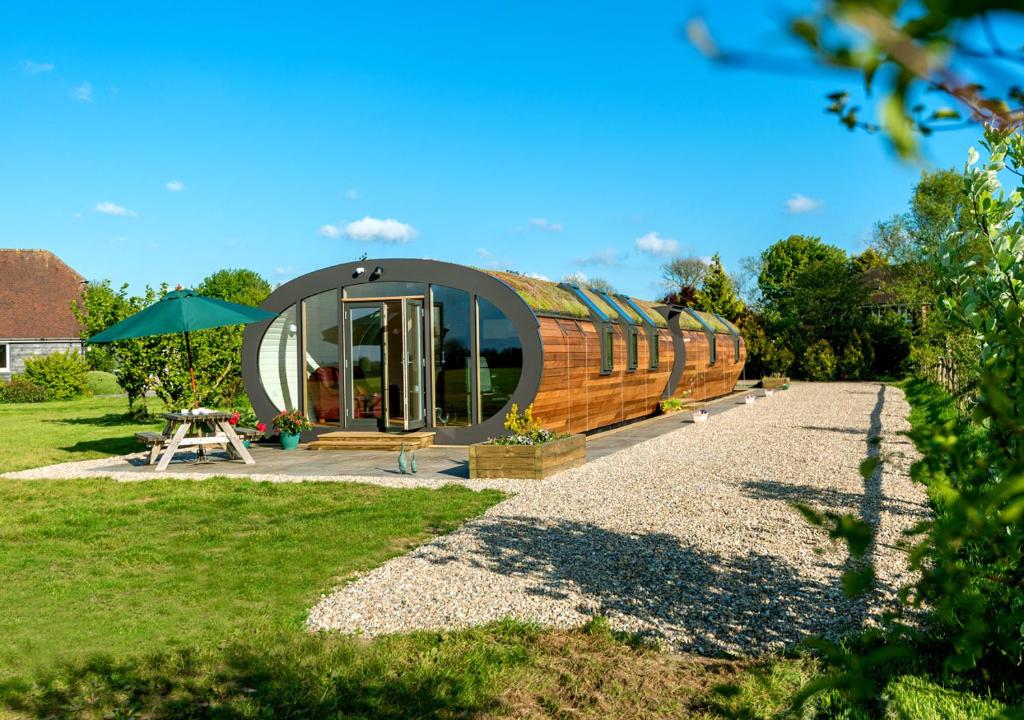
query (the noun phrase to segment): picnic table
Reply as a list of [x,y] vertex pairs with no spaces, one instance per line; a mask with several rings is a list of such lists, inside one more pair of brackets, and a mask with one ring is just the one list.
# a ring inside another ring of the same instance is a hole
[[[256,464],[235,428],[229,421],[233,414],[222,412],[192,413],[172,412],[163,414],[166,424],[162,433],[149,432],[137,433],[135,438],[150,445],[149,464],[157,463],[156,471],[160,472],[165,471],[178,449],[189,447],[198,447],[201,455],[204,448],[211,445],[224,445],[247,465]],[[194,428],[199,434],[189,435]]]

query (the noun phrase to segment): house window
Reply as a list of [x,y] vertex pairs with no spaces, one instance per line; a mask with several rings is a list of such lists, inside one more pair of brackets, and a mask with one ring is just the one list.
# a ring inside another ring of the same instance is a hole
[[472,299],[470,294],[464,290],[438,285],[432,285],[433,369],[434,424],[442,426],[469,426],[471,421],[473,376],[471,359],[472,335]]
[[270,401],[278,411],[299,407],[298,400],[299,387],[297,307],[293,305],[283,311],[269,325],[260,343],[258,354],[258,367],[260,379]]
[[633,326],[629,326],[627,336],[627,369],[630,371],[636,371],[638,364],[638,355],[639,333],[638,329]]
[[656,328],[649,331],[650,362],[649,367],[653,370],[658,369],[660,364],[659,348],[660,334]]
[[5,343],[0,343],[0,371],[6,371],[10,369],[9,349],[9,345]]
[[610,374],[614,369],[614,326],[610,324],[600,324],[601,342],[601,374]]
[[478,404],[481,422],[499,413],[509,401],[517,386],[522,372],[523,356],[521,344],[516,328],[504,313],[491,302],[483,298],[478,298],[479,391],[480,397]]

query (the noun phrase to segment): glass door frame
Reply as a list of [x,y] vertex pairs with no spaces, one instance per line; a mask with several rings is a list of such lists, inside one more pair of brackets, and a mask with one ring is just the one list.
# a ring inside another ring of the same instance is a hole
[[[387,398],[386,391],[387,384],[385,311],[384,304],[379,301],[341,301],[341,314],[343,330],[338,339],[341,344],[339,349],[344,362],[344,403],[343,428],[350,431],[376,428],[378,431],[385,427]],[[381,418],[356,418],[354,413],[355,399],[355,390],[352,344],[351,311],[360,308],[376,309],[380,316],[381,328],[380,360],[381,366]]]
[[[426,350],[424,296],[400,296],[396,297],[340,299],[342,324],[344,332],[339,335],[340,354],[343,359],[345,381],[343,427],[347,430],[365,430],[374,426],[381,432],[392,430],[409,430],[426,427],[427,384],[429,368],[426,363]],[[381,323],[380,361],[381,365],[381,397],[382,409],[380,418],[355,418],[354,413],[354,368],[352,364],[352,344],[350,310],[360,308],[375,308],[380,313]],[[390,381],[387,358],[392,350],[388,342],[388,303],[400,302],[400,344],[394,351],[398,353],[401,360],[401,376],[402,427],[391,428]],[[419,375],[419,418],[410,422],[410,351],[408,334],[410,307],[418,312],[418,354],[420,362]]]
[[[425,301],[423,297],[406,297],[402,304],[402,340],[403,374],[404,430],[411,430],[425,427],[427,410],[426,395],[426,387],[429,369],[426,362],[425,308]],[[410,398],[413,393],[411,383],[411,367],[418,359],[418,390],[415,394],[419,396],[418,419],[410,419],[413,409],[411,405]],[[414,340],[417,345],[417,352],[413,353],[410,347],[410,309],[417,314],[415,322],[419,332]]]

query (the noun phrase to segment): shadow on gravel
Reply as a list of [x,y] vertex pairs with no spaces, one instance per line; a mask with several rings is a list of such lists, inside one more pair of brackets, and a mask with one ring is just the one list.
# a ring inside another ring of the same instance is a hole
[[[797,485],[766,481],[748,481],[741,484],[742,489],[751,497],[761,500],[772,500],[790,503],[798,502],[812,504],[824,510],[836,512],[849,512],[859,507],[863,499],[862,493],[857,493],[825,488],[812,485]],[[900,499],[882,496],[880,504],[880,512],[904,516],[922,517],[922,505]]]
[[[586,615],[628,616],[640,622],[649,636],[682,635],[674,642],[681,649],[707,655],[734,655],[737,649],[754,654],[777,650],[815,634],[837,636],[849,628],[848,617],[856,612],[855,603],[844,597],[839,585],[799,575],[796,570],[778,558],[752,550],[742,557],[726,557],[690,545],[673,535],[660,533],[624,534],[587,523],[526,518],[497,517],[474,522],[472,531],[484,550],[472,559],[480,566],[505,576],[525,576],[533,582],[530,594],[560,599],[573,592],[593,597],[594,604],[580,609]],[[453,556],[436,555],[430,560],[441,565],[456,560]]]

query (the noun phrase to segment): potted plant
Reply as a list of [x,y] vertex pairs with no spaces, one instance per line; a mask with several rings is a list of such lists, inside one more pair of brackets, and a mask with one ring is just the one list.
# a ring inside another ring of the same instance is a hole
[[698,409],[693,412],[692,417],[693,422],[698,424],[707,422],[709,415],[708,410],[704,409]]
[[517,405],[513,404],[505,419],[505,427],[510,433],[469,447],[470,478],[504,478],[541,479],[562,470],[581,465],[586,462],[586,436],[552,432],[542,427],[540,419],[533,416],[532,405],[520,414]]
[[745,395],[744,400],[745,404],[750,405],[755,403],[757,397],[753,393],[749,393]]
[[251,407],[240,410],[234,410],[228,421],[236,430],[242,439],[244,447],[250,448],[252,443],[259,440],[263,437],[266,430],[266,424],[259,420],[254,411]]
[[278,431],[281,444],[285,450],[292,450],[298,447],[301,432],[311,430],[312,424],[303,412],[296,410],[285,410],[273,418],[273,426]]

